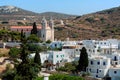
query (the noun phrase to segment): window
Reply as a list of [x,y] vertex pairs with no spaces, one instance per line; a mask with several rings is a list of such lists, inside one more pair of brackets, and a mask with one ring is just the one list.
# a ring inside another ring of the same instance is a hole
[[91,61],[91,65],[93,65],[93,61]]
[[100,62],[97,62],[98,65],[100,65]]
[[99,71],[99,69],[97,69],[97,74]]
[[62,58],[62,55],[61,56]]
[[57,44],[55,44],[55,47],[57,47]]
[[117,61],[117,57],[115,55],[114,60]]
[[58,55],[55,56],[58,58]]
[[91,72],[91,69],[88,70]]
[[103,43],[106,44],[106,43],[107,42]]
[[103,65],[106,65],[105,61],[104,63],[103,61]]
[[98,75],[95,76],[98,77]]
[[115,62],[115,66],[116,65],[119,63]]
[[118,71],[114,71],[114,74],[118,73],[116,72]]

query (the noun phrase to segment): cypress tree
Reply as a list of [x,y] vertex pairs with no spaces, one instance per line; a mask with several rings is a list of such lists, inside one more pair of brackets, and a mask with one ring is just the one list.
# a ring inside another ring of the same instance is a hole
[[77,69],[80,71],[86,71],[86,67],[88,66],[88,55],[86,51],[86,48],[84,46],[81,51],[80,57],[79,60],[78,64],[79,62]]
[[23,32],[23,28],[21,31],[21,43],[23,41],[23,37],[24,33]]
[[33,34],[37,35],[37,26],[35,21],[33,24],[33,29],[31,30],[31,34]]
[[41,61],[39,53],[39,51],[37,50],[34,58],[34,62],[40,66],[41,65]]

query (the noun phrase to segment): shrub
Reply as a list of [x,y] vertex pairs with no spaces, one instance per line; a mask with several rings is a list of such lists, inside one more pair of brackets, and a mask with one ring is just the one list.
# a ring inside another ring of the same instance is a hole
[[50,80],[84,80],[84,79],[78,76],[72,76],[64,74],[54,74],[50,76],[49,79]]
[[34,80],[43,80],[43,77],[38,77]]
[[20,52],[21,51],[17,48],[14,47],[10,49],[9,53],[10,57],[15,58],[17,57]]

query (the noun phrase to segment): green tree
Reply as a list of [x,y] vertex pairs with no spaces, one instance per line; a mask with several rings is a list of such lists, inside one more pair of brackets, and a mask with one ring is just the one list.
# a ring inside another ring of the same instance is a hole
[[17,48],[14,47],[10,49],[9,53],[10,57],[15,58],[19,56],[20,50]]
[[40,39],[34,34],[32,34],[27,38],[28,42],[37,42],[35,43],[40,42]]
[[[39,71],[38,65],[34,63],[28,62],[29,63],[21,62],[17,67],[17,71],[15,78],[14,76],[14,80],[33,80],[36,78]],[[17,76],[18,79],[16,79],[16,76]],[[19,76],[20,77],[18,77],[18,76]],[[19,78],[20,78],[21,79],[19,79]]]
[[23,28],[21,31],[21,41],[23,41],[23,37],[24,39],[23,35],[24,37]]
[[77,70],[84,71],[86,71],[86,67],[88,66],[88,55],[86,51],[86,48],[84,46],[81,51],[79,60],[77,68]]
[[33,24],[33,29],[31,30],[31,34],[33,34],[37,35],[37,26],[35,21]]
[[11,41],[21,40],[20,39],[20,33],[18,32],[10,31],[9,33],[8,31],[8,35],[11,37]]
[[22,62],[27,63],[28,61],[28,52],[27,45],[25,43],[21,45],[21,50],[20,57],[22,61]]
[[36,44],[32,43],[30,44],[31,43],[27,44],[28,48],[29,51],[31,52],[38,51],[36,50],[40,51],[41,50],[41,46],[40,46]]
[[26,36],[23,36],[24,38],[23,42],[22,40],[21,49],[21,53],[20,54],[22,62],[19,64],[18,65],[17,67],[16,65],[16,77],[15,75],[14,80],[32,80],[36,78],[38,73],[40,70],[39,66],[35,63],[31,61],[28,57],[28,53],[27,40],[25,37]]
[[49,40],[47,40],[46,43],[48,43],[48,44],[52,42]]
[[34,58],[34,62],[40,66],[41,66],[41,61],[39,53],[39,51],[37,50]]

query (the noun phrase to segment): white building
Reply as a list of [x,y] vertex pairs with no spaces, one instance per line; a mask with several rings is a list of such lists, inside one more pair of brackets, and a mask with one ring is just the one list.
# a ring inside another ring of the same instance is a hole
[[89,64],[87,68],[87,70],[90,74],[92,77],[97,78],[102,78],[106,76],[111,65],[110,62],[110,58],[108,58],[101,56],[93,56],[89,58]]
[[63,51],[50,51],[49,54],[48,60],[54,64],[58,63],[65,62],[67,61],[67,57]]
[[[48,60],[49,54],[47,53],[39,53],[41,60],[41,64],[42,64],[46,61],[44,60]],[[36,53],[33,53],[29,55],[30,58],[34,58],[35,54]]]
[[118,52],[114,52],[111,56],[111,65],[115,66],[120,65],[120,54]]
[[92,55],[105,54],[111,54],[117,50],[118,50],[118,46],[119,46],[118,40],[114,39],[109,39],[107,40],[98,41],[94,40],[83,40],[83,43],[85,47],[87,50],[88,55]]
[[111,77],[112,80],[120,80],[120,53],[119,49],[120,45],[119,41],[115,39],[110,39],[106,40],[91,40],[75,41],[68,41],[70,40],[65,41],[61,42],[63,41],[55,41],[49,45],[53,48],[57,47],[61,47],[61,43],[62,45],[62,51],[48,51],[46,54],[44,53],[39,54],[41,55],[41,61],[43,64],[45,60],[47,60],[52,63],[55,64],[65,62],[71,62],[77,60],[75,61],[79,60],[80,52],[83,46],[84,47],[88,50],[87,51],[89,60],[89,64],[86,70],[88,71],[86,72],[89,72],[92,77],[97,78],[102,78],[106,77],[106,75],[110,77]]
[[111,80],[120,80],[120,66],[118,67],[111,67],[109,70],[109,77],[111,77]]
[[54,41],[50,43],[50,47],[51,49],[60,48],[62,47],[62,41]]
[[[67,60],[68,60],[68,62],[72,62],[72,61],[76,60],[76,58],[79,58],[80,55],[80,51],[83,46],[82,45],[78,45],[76,41],[66,41],[66,42],[63,42],[62,51],[64,51],[65,52],[66,56],[68,58]],[[68,57],[67,56],[68,56]],[[78,59],[77,59],[78,60]]]
[[106,77],[106,75],[110,77],[111,77],[112,80],[120,80],[119,69],[120,71],[120,55],[119,48],[120,44],[119,46],[119,41],[115,39],[110,39],[106,40],[102,40],[100,41],[96,40],[98,41],[94,40],[83,40],[83,43],[85,47],[87,50],[89,57],[89,64],[87,68],[87,70],[91,75],[92,77],[97,78],[101,78]]
[[[42,65],[46,60],[47,60],[53,64],[64,62],[68,61],[66,60],[68,59],[63,51],[49,51],[45,53],[39,53],[40,55]],[[35,56],[35,53],[31,54],[30,53],[29,57],[32,58]]]

